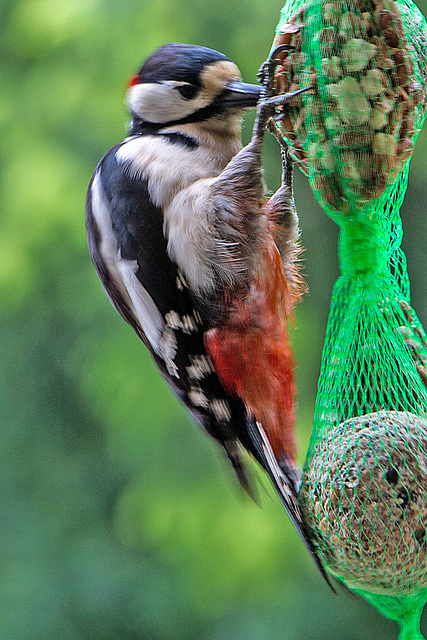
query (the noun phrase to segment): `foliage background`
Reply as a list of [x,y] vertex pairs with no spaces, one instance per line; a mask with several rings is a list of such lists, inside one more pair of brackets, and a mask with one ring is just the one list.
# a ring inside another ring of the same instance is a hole
[[[151,51],[167,40],[202,44],[224,51],[240,65],[245,80],[254,82],[257,70],[269,50],[283,0],[54,0],[3,0],[0,6],[0,256],[1,429],[0,438],[0,638],[6,640],[280,640],[379,640],[395,637],[396,629],[367,605],[342,593],[336,599],[322,582],[265,480],[261,510],[242,495],[216,446],[197,430],[163,383],[141,344],[107,302],[89,259],[84,232],[84,200],[87,183],[100,156],[124,136],[126,117],[123,101],[125,83]],[[310,430],[322,344],[332,284],[337,275],[336,228],[316,205],[304,178],[298,175],[296,188],[306,253],[305,268],[310,291],[298,309],[293,337],[298,361],[300,457],[304,457]],[[425,246],[427,236],[426,135],[422,133],[416,149],[403,216],[414,304],[422,320],[427,321]],[[271,191],[279,184],[281,162],[273,139],[265,144],[266,180]],[[253,116],[247,116],[243,139],[249,139]]]

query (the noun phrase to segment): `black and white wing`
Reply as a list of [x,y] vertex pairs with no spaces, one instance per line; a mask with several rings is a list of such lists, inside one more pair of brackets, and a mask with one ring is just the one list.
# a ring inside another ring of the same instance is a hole
[[163,229],[163,211],[151,201],[146,180],[127,173],[116,157],[119,145],[109,151],[97,167],[89,186],[86,211],[86,218],[90,252],[102,283],[112,303],[135,331],[150,351],[164,378],[204,428],[227,448],[239,436],[234,432],[246,432],[246,412],[239,398],[230,398],[222,386],[205,351],[204,336],[207,326],[177,266],[169,257]]

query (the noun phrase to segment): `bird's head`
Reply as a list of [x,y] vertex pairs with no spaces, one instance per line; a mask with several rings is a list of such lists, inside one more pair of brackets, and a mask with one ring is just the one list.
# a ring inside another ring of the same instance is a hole
[[197,123],[208,128],[228,130],[235,129],[240,123],[241,115],[245,109],[256,106],[261,94],[261,86],[243,83],[238,67],[226,56],[211,49],[193,45],[170,43],[162,46],[147,59],[138,72],[129,82],[128,95],[128,103],[133,120],[133,127],[138,126],[142,129],[155,132],[162,129],[190,123]]

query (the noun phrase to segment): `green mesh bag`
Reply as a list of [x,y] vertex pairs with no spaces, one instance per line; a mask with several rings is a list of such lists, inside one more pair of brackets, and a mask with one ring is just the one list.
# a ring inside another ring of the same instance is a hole
[[328,571],[401,627],[400,640],[420,640],[419,621],[427,596],[427,337],[411,305],[405,257],[401,249],[402,229],[399,213],[407,185],[408,163],[425,116],[426,78],[426,21],[409,0],[394,3],[387,0],[356,0],[302,3],[294,1],[285,6],[273,46],[290,45],[294,48],[276,53],[280,60],[274,78],[278,94],[308,87],[315,88],[293,98],[289,109],[280,114],[278,136],[284,138],[297,165],[306,173],[318,201],[340,227],[339,250],[341,275],[334,288],[319,381],[312,436],[305,463],[299,497],[306,530]]
[[289,45],[294,49],[278,53],[279,65],[276,70],[275,85],[279,94],[313,86],[315,90],[295,96],[284,111],[279,127],[289,146],[291,156],[308,177],[316,197],[329,213],[358,214],[361,209],[370,209],[372,201],[390,190],[409,158],[425,115],[427,60],[427,27],[423,16],[410,0],[333,0],[329,2],[291,0],[284,7],[273,46]]
[[328,569],[351,589],[363,596],[385,615],[399,622],[402,628],[401,639],[419,639],[419,620],[427,595],[427,399],[426,381],[427,349],[426,335],[409,301],[409,288],[404,255],[400,249],[401,227],[398,212],[406,185],[406,171],[396,182],[387,201],[382,200],[368,222],[342,221],[339,250],[342,274],[334,288],[320,375],[312,436],[305,464],[300,492],[300,503],[308,533]]

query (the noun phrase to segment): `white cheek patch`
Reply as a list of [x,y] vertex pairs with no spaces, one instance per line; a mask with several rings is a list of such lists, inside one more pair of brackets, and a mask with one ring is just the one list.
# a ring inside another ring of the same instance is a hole
[[182,97],[176,88],[176,86],[184,83],[168,82],[160,83],[143,83],[135,85],[129,89],[128,96],[129,107],[131,111],[145,120],[154,123],[164,123],[183,119],[198,110],[208,105],[210,100],[208,96],[204,95],[197,96],[193,99],[187,100]]

